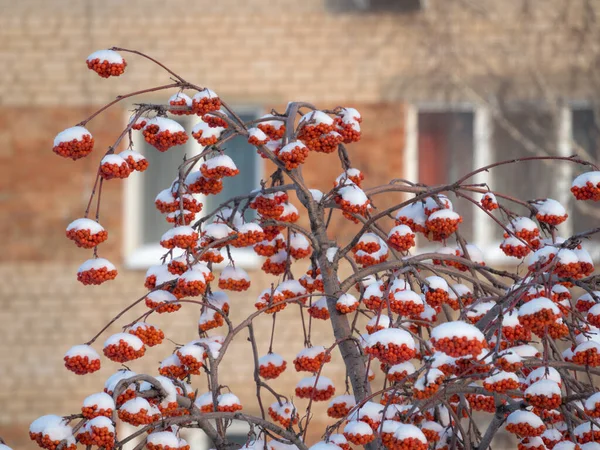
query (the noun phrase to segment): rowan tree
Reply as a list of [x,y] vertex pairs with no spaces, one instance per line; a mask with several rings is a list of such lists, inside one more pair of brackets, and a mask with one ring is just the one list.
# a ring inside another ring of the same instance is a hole
[[[86,211],[66,228],[66,237],[94,254],[78,268],[77,279],[85,285],[99,285],[118,276],[117,266],[99,256],[110,233],[100,225],[102,185],[112,179],[142,176],[149,163],[133,146],[132,133],[141,133],[146,141],[162,153],[193,138],[204,148],[200,154],[183,159],[171,185],[157,195],[155,203],[170,228],[159,241],[166,250],[161,264],[150,268],[142,282],[146,291],[89,341],[69,349],[64,358],[66,368],[79,376],[94,372],[108,360],[124,364],[145,356],[154,345],[171,345],[172,353],[149,375],[120,369],[106,381],[103,391],[89,394],[78,412],[40,417],[30,425],[30,437],[46,450],[75,449],[78,443],[89,448],[117,449],[142,436],[138,449],[160,450],[189,449],[179,433],[182,428],[201,428],[219,450],[240,447],[228,441],[226,432],[233,420],[248,422],[251,432],[243,448],[336,450],[359,446],[404,450],[487,449],[501,428],[519,437],[518,449],[600,449],[600,397],[593,378],[600,374],[600,298],[592,259],[585,249],[586,239],[600,228],[561,238],[557,227],[569,217],[566,209],[554,199],[518,199],[471,180],[475,175],[519,162],[549,160],[556,164],[578,164],[583,170],[570,187],[577,201],[600,201],[600,171],[594,164],[576,157],[537,156],[497,162],[466,174],[452,184],[429,186],[401,179],[367,188],[369,181],[351,162],[352,143],[361,139],[361,114],[349,106],[323,110],[309,103],[292,102],[283,110],[246,123],[215,91],[191,83],[148,55],[133,50],[114,48],[93,53],[87,60],[88,67],[104,78],[126,75],[126,62],[120,53],[134,54],[162,67],[172,79],[171,83],[122,95],[80,123],[57,134],[52,151],[75,161],[94,152],[94,138],[84,126],[108,108],[124,100],[157,91],[175,92],[164,104],[136,103],[129,122],[102,157]],[[227,200],[210,212],[194,194],[215,195],[241,170],[224,151],[228,141],[241,135],[276,169],[256,190]],[[507,268],[486,265],[486,255],[461,234],[461,212],[454,209],[451,198],[460,198],[487,214],[489,225],[503,229],[502,252],[516,261]],[[293,305],[300,309],[306,345],[292,362],[275,353],[259,354],[253,326],[268,324],[287,314]],[[234,390],[221,386],[218,370],[232,341],[250,339],[253,352],[256,405],[242,405]],[[245,292],[253,278],[236,264],[231,248],[251,248],[265,259],[261,270],[274,276],[255,301],[256,311],[238,323],[231,322],[228,291]],[[176,314],[199,309],[198,338],[184,345],[168,344],[162,331],[148,322],[157,314]],[[311,189],[303,179],[303,164],[317,152],[341,168],[328,193]],[[311,409],[314,402],[328,402],[329,426],[319,431],[321,442],[306,442],[307,432],[315,423]],[[336,386],[327,376],[332,352],[339,352],[345,365],[346,385]],[[340,214],[356,227],[351,239],[343,243],[330,229],[331,217]],[[310,322],[323,319],[331,325],[334,341],[311,343]],[[279,393],[268,383],[295,370],[307,374],[294,388]],[[103,336],[105,331],[131,309],[140,315],[115,335]],[[190,136],[171,116],[196,115],[201,117]],[[131,435],[117,435],[118,420],[140,427]],[[397,199],[392,207],[376,208],[380,197]],[[438,245],[437,251],[424,253],[417,241]],[[298,260],[309,260],[309,270],[298,273]],[[208,379],[207,392],[197,390],[200,376]],[[382,389],[373,389],[373,376],[385,379]],[[256,211],[255,219],[247,221],[249,209]],[[106,339],[101,349],[96,341],[102,336]],[[260,411],[260,415],[246,414],[247,409]],[[340,267],[352,274],[342,278]]]

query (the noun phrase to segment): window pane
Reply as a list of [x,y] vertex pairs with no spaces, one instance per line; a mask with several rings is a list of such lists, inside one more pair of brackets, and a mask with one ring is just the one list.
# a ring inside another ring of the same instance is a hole
[[[136,148],[136,151],[140,151],[147,159],[149,163],[148,169],[141,174],[133,174],[133,176],[139,176],[141,185],[141,193],[142,226],[140,231],[142,235],[141,242],[147,244],[158,243],[163,233],[173,226],[165,221],[164,215],[157,210],[154,204],[155,197],[162,190],[170,187],[171,183],[177,178],[178,168],[183,161],[184,154],[190,157],[191,145],[187,144],[173,147],[166,152],[162,153],[142,140],[142,149]],[[181,122],[185,126],[187,122]]]
[[[474,149],[474,114],[470,112],[421,112],[418,116],[418,182],[430,185],[447,184],[455,181],[472,170],[472,165]],[[466,200],[450,196],[455,210],[464,218],[460,229],[463,235],[469,242],[473,237],[473,218],[474,206]]]
[[[224,144],[225,153],[232,158],[240,172],[236,177],[225,177],[223,180],[223,191],[217,195],[211,195],[206,198],[204,202],[204,212],[211,212],[221,204],[232,197],[247,194],[252,190],[260,187],[260,183],[262,159],[257,154],[255,147],[247,143],[246,139],[242,137],[237,137]],[[241,119],[245,122],[258,118],[258,114],[250,114],[240,114]],[[246,212],[246,219],[250,220],[255,214],[253,210],[248,209]]]
[[[600,130],[596,122],[597,118],[592,110],[586,109],[586,110],[572,110],[572,132],[575,143],[587,152],[593,163],[598,163],[600,139]],[[581,232],[596,227],[600,226],[600,220],[597,207],[591,202],[576,201],[572,197],[569,214],[571,215],[568,220],[572,222],[573,230],[574,233]],[[591,169],[581,166],[574,166],[575,170],[574,177]],[[597,234],[593,239],[596,243],[600,243],[600,238]]]
[[[503,112],[503,116],[519,133],[514,137],[506,130],[501,122],[495,120],[493,124],[492,145],[494,156],[493,161],[496,162],[534,155],[526,149],[526,142],[530,141],[545,150],[548,155],[556,155],[558,143],[556,128],[552,115],[547,112],[536,110]],[[506,165],[491,169],[490,174],[490,188],[495,191],[524,200],[529,200],[548,197],[557,199],[557,193],[554,188],[555,184],[551,175],[552,166],[539,161],[528,161]],[[529,212],[526,208],[507,201],[502,202],[517,214],[529,216]],[[503,230],[494,226],[494,237],[499,240],[502,238]]]

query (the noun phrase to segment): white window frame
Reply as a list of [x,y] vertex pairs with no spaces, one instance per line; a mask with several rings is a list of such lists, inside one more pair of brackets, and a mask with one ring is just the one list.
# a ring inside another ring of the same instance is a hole
[[[155,264],[160,264],[160,259],[167,252],[159,243],[145,244],[141,243],[142,215],[142,187],[141,178],[144,174],[133,174],[125,180],[123,206],[124,228],[123,251],[125,267],[132,270],[144,270]],[[252,269],[260,267],[262,259],[251,248],[235,248],[231,247],[231,254],[237,266],[244,268]],[[199,154],[204,148],[191,136],[186,144],[190,150],[188,156],[191,157]],[[241,106],[234,109],[237,113],[253,113],[260,117],[264,111],[260,107]],[[258,154],[256,154],[257,161],[255,179],[261,180],[264,173],[264,163]],[[132,136],[134,150],[141,147],[144,141],[142,134],[135,131]],[[201,119],[198,115],[184,117],[189,120],[190,130]],[[228,262],[227,257],[223,262],[214,266],[221,269],[226,266]],[[198,219],[211,212],[203,209],[196,217]],[[200,194],[194,196],[203,203],[206,196]],[[126,113],[125,124],[129,123],[130,114]]]
[[[453,103],[436,102],[432,103],[416,103],[407,105],[405,115],[406,136],[404,154],[404,178],[411,180],[417,180],[419,171],[418,146],[418,116],[420,112],[470,112],[474,113],[473,160],[473,168],[483,167],[497,160],[493,146],[493,114],[486,106],[469,103]],[[478,246],[484,253],[486,262],[493,264],[514,264],[515,260],[505,255],[499,247],[501,242],[493,239],[491,219],[481,209],[476,209],[474,217],[473,232],[470,242]],[[573,104],[567,104],[559,107],[559,125],[557,131],[557,147],[559,156],[570,156],[572,152],[572,122],[571,110],[585,108],[585,105]],[[556,164],[556,193],[553,197],[564,205],[568,204],[570,200],[570,188],[574,172],[573,164]],[[473,176],[473,183],[494,182],[489,173],[483,172]],[[561,227],[561,234],[568,237],[572,234],[572,222],[567,220]],[[589,244],[586,248],[596,261],[600,255],[600,247]],[[439,245],[428,244],[418,251],[425,252],[434,251]]]

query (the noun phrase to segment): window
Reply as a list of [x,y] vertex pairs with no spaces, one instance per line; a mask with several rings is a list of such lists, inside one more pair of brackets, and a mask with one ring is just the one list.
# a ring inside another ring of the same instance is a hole
[[[215,447],[214,445],[208,436],[201,429],[190,429],[186,428],[180,430],[181,437],[186,440],[189,445],[191,450],[208,450]],[[238,445],[241,446],[248,442],[248,436],[250,429],[248,423],[236,420],[233,420],[227,430],[226,434],[229,441]]]
[[[156,196],[160,191],[169,187],[177,175],[177,169],[183,160],[185,154],[188,158],[201,152],[203,148],[190,136],[185,145],[174,147],[162,153],[146,143],[140,133],[134,133],[134,149],[140,152],[148,159],[149,167],[143,174],[134,174],[126,180],[125,199],[125,262],[128,267],[134,269],[142,269],[158,263],[165,250],[159,245],[160,237],[171,226],[155,207],[154,202]],[[223,191],[215,196],[197,196],[204,205],[203,210],[197,217],[212,211],[220,204],[230,197],[245,194],[258,187],[262,176],[263,161],[243,137],[237,137],[224,144],[224,150],[234,161],[240,170],[240,174],[234,177],[225,179],[223,183]],[[251,266],[257,264],[259,259],[250,249],[235,249],[234,259],[242,266]],[[199,118],[194,116],[177,119],[189,133]],[[245,122],[259,117],[260,111],[247,109],[238,113]],[[252,211],[249,210],[247,219],[251,217]]]
[[[443,184],[454,181],[474,169],[498,161],[532,155],[529,150],[532,144],[551,155],[568,156],[578,151],[573,147],[580,146],[595,161],[600,155],[600,129],[591,110],[562,108],[552,113],[539,108],[529,107],[502,112],[502,120],[496,120],[488,109],[466,105],[410,106],[407,111],[406,126],[407,135],[405,156],[406,178],[427,184]],[[598,226],[600,218],[594,208],[584,202],[576,202],[570,192],[571,181],[580,173],[589,169],[565,162],[546,162],[534,161],[502,166],[477,175],[471,180],[475,183],[489,183],[490,189],[526,200],[548,197],[558,200],[570,211],[570,217],[559,229],[559,235],[566,236]],[[454,207],[463,216],[462,233],[467,241],[476,244],[486,252],[487,257],[500,262],[506,259],[498,246],[502,238],[502,230],[483,212],[469,202],[450,194]],[[596,260],[600,255],[600,245],[588,245],[586,248]],[[528,209],[512,204],[511,209],[519,214],[528,215]],[[422,241],[418,244],[433,249],[439,245]],[[595,237],[591,242],[600,244],[600,238]],[[479,200],[480,196],[474,193],[474,199]]]
[[[572,137],[574,150],[570,153],[575,153],[582,154],[581,150],[588,154],[583,158],[598,164],[600,155],[600,124],[598,114],[591,109],[573,109],[571,112],[571,119],[570,123],[572,131]],[[595,205],[585,202],[576,201],[571,198],[570,201],[571,208],[569,221],[572,225],[574,234],[600,225],[600,216]],[[597,244],[591,248],[600,248],[600,237],[598,235],[591,237],[591,243]],[[573,166],[573,177],[589,169]],[[593,257],[598,258],[598,254],[592,253]]]

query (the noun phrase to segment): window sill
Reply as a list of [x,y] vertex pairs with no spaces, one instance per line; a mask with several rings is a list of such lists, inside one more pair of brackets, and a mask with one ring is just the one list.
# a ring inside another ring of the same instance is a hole
[[[127,269],[134,270],[145,270],[154,265],[160,264],[162,256],[164,255],[166,250],[158,244],[145,245],[134,250],[126,256],[124,264]],[[252,250],[248,249],[243,249],[231,248],[231,253],[237,267],[245,269],[255,269],[259,268],[263,259]],[[213,266],[218,269],[223,269],[227,264],[227,257],[224,262],[219,264]]]
[[[500,241],[488,244],[479,247],[482,251],[484,255],[484,261],[487,266],[496,267],[501,267],[516,266],[522,263],[525,259],[519,259],[505,255],[503,251],[500,248]],[[593,243],[584,241],[583,246],[589,253],[595,263],[600,262],[600,245]],[[415,254],[428,253],[435,253],[439,247],[424,246],[426,247],[417,247]]]

